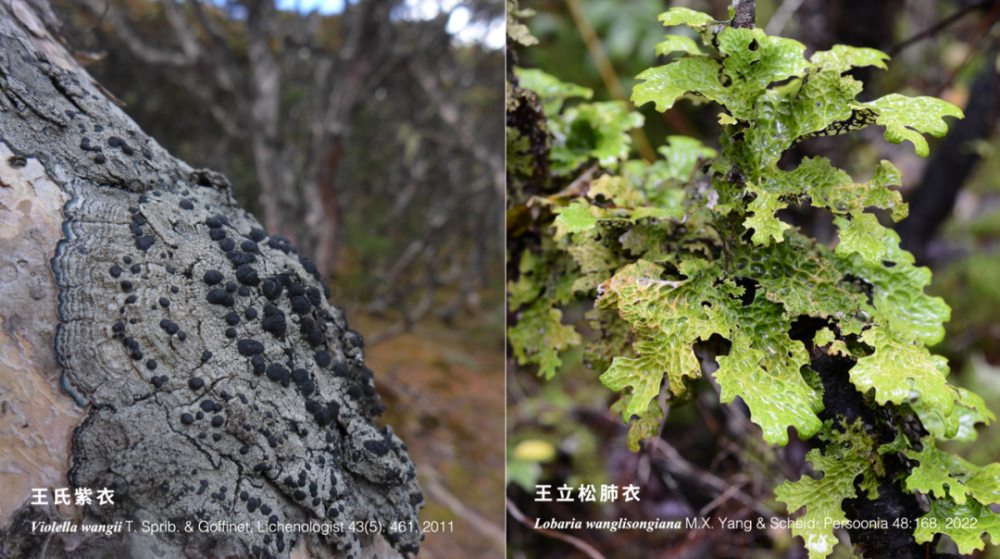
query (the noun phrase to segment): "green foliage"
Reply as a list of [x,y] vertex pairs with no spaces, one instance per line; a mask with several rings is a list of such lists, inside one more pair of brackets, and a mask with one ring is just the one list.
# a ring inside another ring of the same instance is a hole
[[532,361],[539,363],[540,371],[547,378],[551,378],[562,363],[559,353],[579,344],[581,340],[579,335],[572,327],[561,324],[562,314],[560,310],[551,308],[541,302],[536,302],[525,310],[521,315],[518,324],[508,330],[508,338],[515,349],[514,356],[522,366]]
[[[863,307],[870,316],[880,315],[894,331],[906,339],[913,339],[928,346],[940,342],[944,336],[943,322],[947,321],[951,311],[941,298],[925,295],[924,288],[930,284],[931,274],[930,269],[913,267],[914,259],[911,254],[899,248],[899,237],[894,231],[886,230],[883,236],[885,251],[882,262],[866,261],[859,255],[840,259],[837,263],[838,270],[845,275],[861,278],[870,286],[873,297],[872,305]],[[889,262],[895,265],[889,268],[883,262]]]
[[919,453],[913,450],[908,450],[904,453],[911,459],[919,461],[920,465],[912,471],[906,482],[907,489],[916,490],[929,495],[933,494],[936,499],[943,499],[949,496],[957,505],[966,504],[966,494],[983,505],[1000,504],[1000,464],[994,463],[982,468],[976,466],[961,458],[939,450],[935,446],[935,437],[927,437],[921,440],[924,449]]
[[631,141],[627,130],[643,126],[643,117],[637,113],[630,112],[628,106],[623,102],[586,103],[572,107],[559,114],[566,99],[581,98],[588,99],[592,97],[592,90],[565,82],[538,70],[516,68],[515,70],[522,87],[535,92],[549,121],[549,126],[554,139],[551,155],[551,166],[557,175],[573,169],[591,158],[595,158],[602,164],[609,164],[627,156]]
[[[649,403],[647,411],[635,416],[635,420],[631,422],[627,441],[629,449],[634,452],[638,452],[640,448],[640,441],[655,436],[659,429],[662,420],[664,416],[663,412],[656,401]],[[611,406],[611,412],[618,414],[625,414],[632,397],[627,395]]]
[[535,363],[539,365],[541,374],[550,379],[561,364],[560,353],[580,344],[580,335],[570,326],[561,324],[562,312],[555,307],[569,301],[572,297],[572,284],[577,279],[569,273],[573,262],[566,254],[548,250],[541,258],[529,251],[523,253],[519,268],[519,280],[508,283],[508,303],[513,309],[527,305],[516,325],[508,328],[508,336],[519,364]]
[[[667,64],[641,73],[631,101],[665,111],[682,99],[722,104],[720,150],[710,149],[693,138],[671,137],[655,163],[630,159],[629,129],[643,123],[614,103],[581,104],[548,116],[553,136],[551,172],[564,191],[526,203],[536,213],[532,233],[542,240],[526,242],[516,282],[511,283],[511,307],[528,326],[511,333],[511,345],[518,360],[540,363],[540,373],[551,378],[558,363],[538,344],[551,331],[562,348],[584,343],[559,321],[564,304],[594,301],[588,317],[596,338],[586,343],[585,357],[606,387],[622,394],[611,410],[630,424],[629,447],[636,451],[641,439],[656,435],[661,415],[660,400],[679,406],[694,398],[711,339],[729,341],[713,374],[726,404],[741,398],[768,444],[786,445],[790,426],[804,440],[817,435],[829,444],[806,455],[823,477],[782,484],[775,493],[793,513],[802,506],[818,526],[799,525],[792,532],[804,538],[811,559],[826,557],[837,543],[827,519],[845,520],[841,500],[855,497],[855,477],[872,500],[887,475],[881,455],[902,452],[919,464],[905,479],[906,490],[927,494],[933,515],[964,514],[989,526],[996,521],[986,505],[996,500],[1000,467],[979,468],[934,448],[934,439],[971,440],[977,424],[996,420],[981,398],[948,382],[948,363],[927,348],[941,341],[951,311],[942,299],[925,294],[931,274],[899,246],[899,237],[880,219],[902,220],[908,212],[897,189],[902,175],[891,162],[881,161],[868,181],[857,181],[822,157],[806,158],[792,171],[777,167],[783,152],[806,137],[847,133],[872,125],[883,126],[889,142],[911,141],[920,157],[928,155],[924,134],[942,136],[947,130],[943,116],[962,117],[956,107],[936,99],[890,95],[865,104],[856,99],[863,86],[846,72],[865,65],[885,69],[888,57],[877,50],[840,46],[805,57],[803,44],[765,35],[761,30],[738,29],[690,9],[674,8],[659,17],[666,26],[685,25],[697,31],[705,48],[682,36],[669,37],[655,48],[658,54],[675,57]],[[881,417],[894,417],[893,426],[916,415],[931,434],[917,454],[907,436],[877,443],[861,424],[822,424],[823,384],[809,350],[853,360],[849,380]],[[832,214],[840,236],[835,249],[817,243],[778,218],[781,209],[807,202]],[[550,77],[535,76],[544,101],[558,106],[577,89]],[[826,322],[805,339],[792,333],[808,317]],[[982,543],[956,531],[969,549]]]
[[860,487],[866,490],[868,498],[873,500],[878,498],[876,470],[879,466],[879,456],[872,452],[872,439],[867,436],[859,421],[840,432],[833,429],[829,422],[825,426],[824,438],[830,442],[826,447],[826,455],[818,449],[811,450],[806,457],[823,477],[817,480],[805,476],[797,482],[785,482],[774,490],[777,499],[787,504],[790,513],[806,506],[806,514],[792,526],[792,534],[803,537],[810,559],[821,559],[828,556],[839,541],[833,533],[833,522],[845,522],[847,518],[841,506],[842,500],[857,497],[853,481],[860,475],[864,477]]
[[932,499],[928,513],[919,519],[914,535],[917,543],[931,542],[936,533],[946,534],[957,544],[959,552],[965,554],[984,549],[985,545],[981,537],[984,532],[989,534],[993,543],[1000,541],[1000,516],[992,512],[990,508],[973,500],[961,505],[949,499]]
[[655,164],[663,166],[662,173],[664,177],[684,182],[689,181],[698,162],[714,158],[717,154],[716,150],[704,146],[695,139],[683,136],[668,136],[667,145],[660,147],[657,151],[666,159]]
[[693,55],[702,55],[701,50],[693,40],[687,37],[675,35],[667,36],[666,40],[660,43],[656,47],[656,54],[659,56],[668,55],[677,52],[682,52]]
[[876,350],[872,355],[860,358],[850,372],[851,380],[862,393],[874,388],[876,401],[881,405],[891,402],[899,404],[908,399],[912,389],[919,393],[921,403],[936,411],[944,420],[952,415],[958,392],[946,382],[944,373],[939,369],[928,351],[922,345],[904,342],[883,325],[879,324],[868,328],[859,339]]
[[926,157],[929,152],[929,146],[921,134],[928,133],[937,137],[943,136],[947,131],[947,126],[940,117],[947,116],[961,117],[962,113],[957,107],[939,99],[927,97],[909,98],[896,94],[892,94],[875,101],[868,105],[876,116],[876,124],[886,127],[885,138],[892,143],[899,144],[905,140],[912,141],[919,156]]
[[561,237],[569,233],[586,231],[594,228],[597,224],[597,217],[594,216],[590,205],[585,202],[571,204],[555,210],[556,216],[555,225],[557,229],[557,235]]
[[552,149],[551,162],[552,169],[557,175],[571,171],[589,159],[593,158],[603,165],[609,165],[627,157],[632,140],[626,131],[643,125],[643,115],[630,111],[625,102],[619,101],[610,101],[601,103],[581,104],[565,110],[562,115],[550,121],[554,141]]
[[506,136],[506,151],[507,165],[511,172],[517,174],[530,175],[533,171],[531,157],[525,154],[530,148],[530,142],[528,138],[523,136],[515,129],[508,129]]
[[581,97],[589,100],[594,93],[591,89],[563,82],[552,76],[536,69],[515,68],[515,72],[519,78],[521,86],[534,92],[538,95],[543,107],[545,114],[553,116],[559,113],[565,100],[571,98]]
[[951,439],[968,442],[975,441],[977,437],[975,425],[980,423],[988,424],[996,420],[995,416],[986,406],[982,398],[978,395],[960,387],[955,387],[959,394],[953,414],[949,418],[945,419],[919,402],[911,403],[911,407],[918,416],[927,431],[941,439]]
[[821,425],[815,414],[822,409],[819,396],[805,381],[798,370],[809,362],[804,346],[791,340],[786,333],[790,328],[789,319],[781,307],[766,300],[755,300],[752,305],[744,306],[739,298],[743,290],[730,282],[715,284],[717,270],[714,266],[701,269],[680,269],[689,279],[680,281],[660,280],[662,269],[650,262],[641,260],[623,268],[602,286],[603,293],[598,302],[600,309],[616,308],[638,337],[632,344],[639,358],[617,358],[600,380],[612,390],[620,391],[631,385],[633,398],[623,414],[624,419],[643,412],[651,399],[658,395],[664,373],[673,397],[684,398],[690,381],[701,377],[701,366],[691,348],[697,339],[709,339],[712,333],[720,333],[733,340],[733,350],[729,356],[719,358],[720,369],[714,374],[722,389],[722,401],[731,402],[739,395],[750,407],[753,418],[764,431],[764,438],[770,443],[787,444],[787,425],[794,425],[804,437],[813,435]]

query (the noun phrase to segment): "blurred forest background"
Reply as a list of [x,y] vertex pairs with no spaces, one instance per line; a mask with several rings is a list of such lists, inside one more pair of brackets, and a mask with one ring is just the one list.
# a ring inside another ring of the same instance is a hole
[[234,186],[236,198],[272,232],[288,237],[315,262],[332,287],[332,302],[347,307],[351,325],[365,336],[367,364],[376,372],[376,385],[389,409],[384,418],[408,444],[428,502],[421,521],[453,521],[452,530],[427,534],[421,558],[501,557],[503,532],[503,310],[501,220],[504,191],[502,102],[504,5],[497,0],[101,0],[56,0],[52,5],[64,23],[62,34],[95,79],[120,100],[124,111],[171,153],[193,165],[223,172]]
[[[839,44],[877,48],[893,56],[886,73],[868,67],[853,74],[865,83],[862,101],[893,93],[938,96],[963,108],[966,119],[950,122],[948,136],[932,142],[931,156],[921,160],[910,147],[887,144],[877,126],[852,135],[809,139],[793,147],[782,162],[793,165],[805,156],[824,156],[859,180],[866,180],[880,159],[889,159],[904,173],[902,191],[911,215],[896,226],[904,246],[935,273],[929,293],[943,297],[953,310],[945,341],[930,350],[951,360],[951,382],[979,391],[992,411],[1000,410],[1000,148],[994,131],[1000,115],[1000,1],[940,0],[757,0],[757,27],[803,42],[810,53]],[[699,399],[685,407],[672,409],[657,445],[631,453],[626,442],[628,427],[608,409],[618,396],[600,384],[598,371],[584,367],[582,347],[569,351],[552,381],[537,378],[536,370],[519,367],[508,353],[508,500],[530,519],[664,519],[703,516],[753,519],[762,506],[783,516],[785,505],[775,502],[771,490],[784,479],[798,479],[803,471],[806,444],[794,438],[786,448],[767,448],[743,406],[719,405],[717,393],[703,377]],[[515,47],[520,67],[540,69],[562,80],[595,90],[593,101],[628,99],[640,71],[666,63],[653,50],[667,33],[656,17],[670,7],[684,6],[725,19],[729,0],[521,0],[520,8],[538,12],[524,21],[539,44]],[[581,541],[614,558],[806,558],[802,540],[780,530],[576,531],[562,531],[579,540],[574,544],[539,533],[508,516],[509,556],[515,559],[586,557]],[[717,106],[682,102],[662,115],[649,103],[638,110],[646,117],[642,133],[633,135],[633,156],[651,154],[671,135],[691,136],[717,148]],[[534,503],[534,484],[641,484],[641,503]],[[827,244],[837,237],[828,212],[793,207],[780,218]],[[949,449],[980,465],[1000,460],[1000,425],[980,428],[976,444],[956,444]],[[563,322],[595,337],[583,316],[589,305],[563,309]],[[997,546],[989,546],[973,557],[1000,557]],[[551,188],[554,193],[576,178],[577,172]],[[848,558],[849,549],[838,545],[833,557]],[[956,552],[946,538],[939,550]]]

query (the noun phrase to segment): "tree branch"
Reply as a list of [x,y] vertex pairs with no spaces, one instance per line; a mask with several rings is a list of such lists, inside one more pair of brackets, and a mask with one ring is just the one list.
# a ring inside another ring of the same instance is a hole
[[753,29],[755,25],[755,0],[733,0],[732,5],[735,11],[735,16],[732,23],[732,27],[739,28]]
[[200,44],[185,16],[178,7],[174,0],[161,0],[165,15],[169,23],[177,37],[185,54],[190,60],[195,61],[200,58],[202,51]]
[[508,512],[514,519],[523,524],[530,529],[540,534],[567,542],[592,559],[606,559],[596,549],[586,542],[578,538],[571,536],[552,530],[538,528],[534,528],[524,515],[508,497],[506,501]]
[[497,192],[502,196],[505,191],[505,168],[502,154],[477,141],[475,136],[465,120],[461,118],[460,111],[446,99],[442,92],[440,84],[422,59],[414,57],[411,61],[410,67],[411,73],[431,100],[437,107],[439,117],[458,134],[465,149],[479,162],[489,169]]
[[954,14],[944,19],[937,24],[914,35],[898,43],[886,51],[888,55],[894,56],[909,46],[923,39],[934,35],[958,20],[968,13],[974,10],[997,1],[995,0],[982,0],[968,5],[960,9]]
[[[668,467],[673,473],[693,478],[719,495],[729,492],[732,484],[706,471],[702,470],[682,457],[668,442],[658,436],[650,439],[651,446],[666,457]],[[776,516],[775,512],[769,509],[755,499],[740,491],[732,491],[730,496],[753,510],[764,518],[770,518]]]
[[237,102],[238,110],[242,112],[242,93],[245,88],[237,86],[238,81],[229,70],[230,66],[236,67],[227,46],[228,42],[223,32],[215,22],[207,16],[198,0],[188,0],[196,19],[208,38],[209,48],[211,56],[209,57],[215,78],[218,85],[222,90],[233,94]]
[[770,36],[775,36],[780,35],[784,28],[798,9],[799,9],[805,0],[785,0],[770,19],[765,27],[765,33]]
[[423,478],[423,488],[431,498],[443,504],[459,518],[466,522],[475,530],[485,537],[497,549],[503,552],[506,548],[506,538],[503,529],[495,524],[467,505],[444,487],[440,482],[440,475],[434,469],[422,469],[421,473]]
[[196,60],[184,53],[154,48],[142,41],[116,8],[110,5],[110,0],[106,3],[99,0],[81,0],[83,5],[96,17],[100,18],[104,17],[111,23],[122,42],[136,57],[148,64],[182,67],[190,66]]

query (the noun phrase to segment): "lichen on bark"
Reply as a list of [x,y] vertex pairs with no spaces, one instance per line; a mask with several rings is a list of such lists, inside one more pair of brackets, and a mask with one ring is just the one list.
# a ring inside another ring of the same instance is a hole
[[[312,263],[281,237],[268,235],[252,216],[239,207],[224,176],[193,168],[171,156],[138,128],[68,56],[56,55],[62,49],[26,3],[16,0],[0,8],[0,139],[12,153],[8,166],[37,161],[66,198],[60,242],[47,248],[58,293],[55,353],[62,373],[58,384],[87,414],[72,436],[68,486],[115,489],[115,506],[88,506],[75,512],[81,522],[142,521],[260,523],[326,522],[341,528],[326,535],[302,533],[197,534],[128,534],[112,545],[101,539],[75,542],[61,557],[144,556],[154,547],[164,557],[208,556],[210,548],[238,557],[289,557],[295,546],[317,556],[372,557],[372,540],[349,529],[351,522],[379,521],[382,535],[399,552],[417,552],[421,538],[416,516],[424,501],[405,445],[388,426],[377,428],[376,419],[383,411],[371,371],[364,364],[363,338],[349,327],[342,310],[327,303],[329,290]],[[38,545],[25,532],[28,517],[54,519],[67,511],[33,509],[25,504],[0,531],[0,555],[50,556],[58,546]]]

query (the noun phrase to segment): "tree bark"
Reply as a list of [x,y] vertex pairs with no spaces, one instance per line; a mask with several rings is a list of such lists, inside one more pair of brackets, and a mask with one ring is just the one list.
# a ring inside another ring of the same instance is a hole
[[732,5],[735,12],[735,16],[733,20],[732,26],[736,28],[742,28],[753,29],[755,25],[755,0],[733,0]]
[[[228,181],[216,172],[194,169],[169,155],[110,100],[52,34],[45,13],[20,0],[0,4],[0,297],[0,505],[0,558],[391,557],[417,551],[421,537],[416,514],[424,501],[405,445],[388,426],[378,430],[374,421],[384,410],[365,362],[362,337],[348,327],[343,310],[328,304],[329,289],[312,263],[281,237],[270,237],[235,201]],[[55,506],[53,489],[91,490],[93,502]],[[341,530],[324,534],[300,530],[260,531],[260,524],[307,524]],[[347,522],[379,521],[381,536],[364,536],[345,529]],[[107,536],[81,527],[132,522]],[[230,531],[201,531],[198,521],[230,523]],[[143,532],[142,521],[176,527],[174,532]],[[45,531],[38,527],[65,521],[70,531]],[[98,503],[97,492],[111,488],[113,504]],[[49,504],[31,504],[42,493]]]

